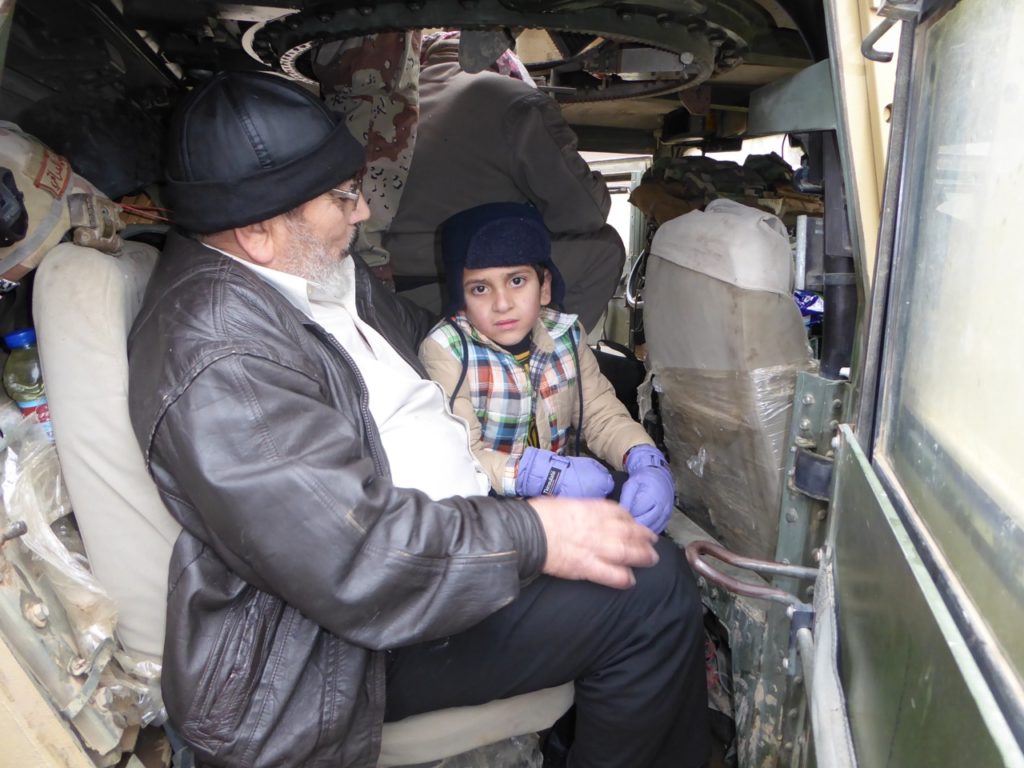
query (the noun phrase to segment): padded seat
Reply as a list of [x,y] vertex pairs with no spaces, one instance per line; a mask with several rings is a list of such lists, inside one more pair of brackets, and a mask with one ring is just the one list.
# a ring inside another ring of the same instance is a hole
[[670,220],[659,228],[652,243],[644,291],[648,360],[658,386],[666,442],[682,507],[736,553],[764,559],[773,558],[777,539],[781,482],[793,395],[798,371],[814,369],[800,312],[792,299],[793,266],[787,233],[781,221],[772,214],[721,198],[700,209]]
[[[164,507],[147,470],[130,423],[127,401],[128,381],[126,338],[158,255],[153,247],[129,242],[117,257],[71,244],[57,245],[43,260],[35,281],[33,310],[58,454],[72,503],[94,574],[119,606],[119,638],[130,653],[140,659],[159,660],[162,653],[168,567],[171,551],[180,528]],[[483,705],[426,713],[384,726],[380,766],[412,765],[437,760],[510,737],[548,728],[572,705],[572,683]]]
[[128,384],[126,338],[158,255],[156,248],[129,242],[118,257],[67,243],[52,248],[38,269],[33,294],[33,311],[41,364],[60,463],[93,572],[118,605],[118,636],[127,651],[140,658],[158,659],[162,656],[169,559],[180,527],[169,515],[147,470],[130,422],[127,402]]

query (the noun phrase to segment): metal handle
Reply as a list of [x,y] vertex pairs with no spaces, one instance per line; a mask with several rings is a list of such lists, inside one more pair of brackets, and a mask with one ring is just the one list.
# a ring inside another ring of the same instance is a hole
[[633,309],[642,307],[644,303],[639,294],[640,289],[639,284],[648,256],[648,251],[645,249],[636,259],[630,269],[625,288],[625,302],[627,306]]
[[8,541],[21,537],[27,533],[27,524],[23,521],[18,520],[0,531],[0,545]]
[[799,610],[809,610],[809,606],[801,601],[795,596],[781,589],[744,582],[726,575],[703,560],[702,556],[707,555],[733,566],[758,573],[786,576],[801,579],[816,579],[818,572],[816,568],[788,565],[772,561],[767,561],[741,556],[712,541],[703,540],[690,543],[685,548],[686,557],[692,569],[709,580],[734,593],[784,604]]
[[889,52],[879,51],[874,47],[878,41],[899,19],[891,18],[885,18],[866,36],[862,42],[861,49],[862,55],[869,60],[883,63],[887,63],[891,61],[893,57],[893,53]]

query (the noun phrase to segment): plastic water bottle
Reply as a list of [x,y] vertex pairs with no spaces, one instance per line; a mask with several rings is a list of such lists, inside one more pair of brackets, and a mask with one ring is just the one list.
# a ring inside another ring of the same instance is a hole
[[4,335],[4,342],[11,352],[3,369],[3,382],[6,392],[18,405],[23,416],[35,413],[40,424],[52,442],[53,434],[36,345],[36,335],[34,329],[24,329]]

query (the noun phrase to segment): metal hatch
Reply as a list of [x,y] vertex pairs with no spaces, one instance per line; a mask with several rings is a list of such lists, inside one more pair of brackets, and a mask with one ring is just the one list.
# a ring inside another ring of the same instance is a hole
[[[882,229],[857,434],[844,425],[836,463],[830,541],[835,567],[840,650],[839,667],[858,763],[867,766],[1024,766],[1020,626],[1022,598],[1020,503],[1012,488],[1022,480],[1011,468],[1020,452],[1007,438],[1024,424],[1024,413],[1006,379],[1005,355],[1018,359],[1019,343],[1012,340],[1024,325],[1012,219],[1024,177],[1018,127],[1024,116],[1024,95],[1015,83],[1024,55],[1024,8],[994,0],[882,4],[905,19]],[[984,423],[970,414],[988,414]]]

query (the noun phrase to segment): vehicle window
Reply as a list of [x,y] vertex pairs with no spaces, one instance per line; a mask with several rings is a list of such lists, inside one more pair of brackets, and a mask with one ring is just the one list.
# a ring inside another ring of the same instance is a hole
[[1024,443],[1015,426],[1024,423],[1024,401],[1017,388],[1024,369],[1019,332],[1024,326],[1021,189],[1024,179],[1024,145],[1020,138],[1024,115],[1024,89],[1018,76],[1024,65],[1024,5],[996,0],[965,0],[929,26],[914,64],[917,100],[911,115],[912,134],[903,186],[900,264],[894,285],[897,298],[889,343],[878,456],[882,468],[894,476],[991,628],[1019,676],[1024,672],[1024,635],[1018,629],[1024,603],[1024,569],[1018,555],[1024,545]]
[[801,159],[804,153],[801,148],[790,143],[788,135],[783,134],[744,138],[741,149],[733,151],[713,151],[705,153],[696,148],[687,150],[685,154],[703,154],[708,157],[724,161],[733,161],[742,165],[748,156],[775,153],[781,157],[794,169],[801,167]]

